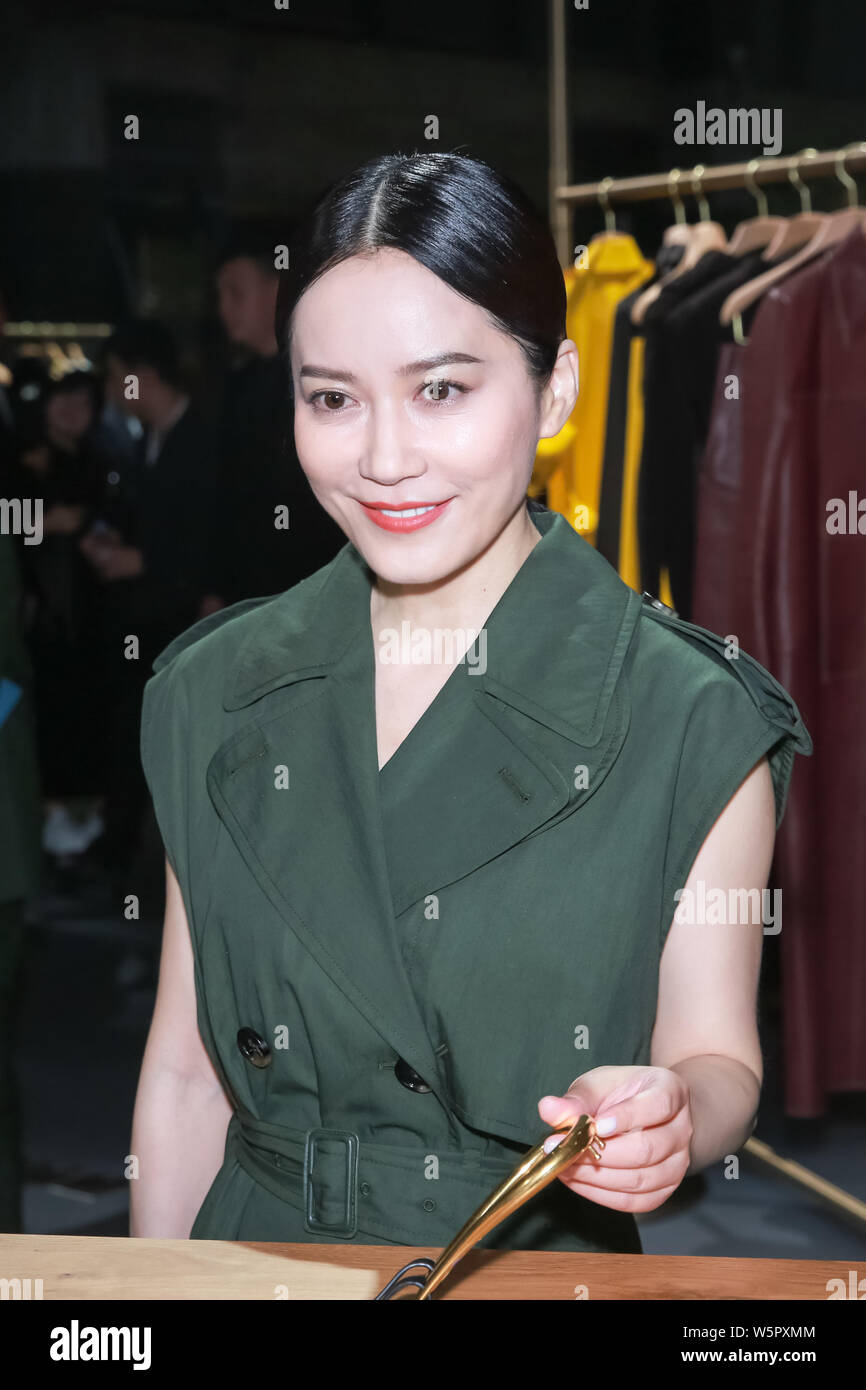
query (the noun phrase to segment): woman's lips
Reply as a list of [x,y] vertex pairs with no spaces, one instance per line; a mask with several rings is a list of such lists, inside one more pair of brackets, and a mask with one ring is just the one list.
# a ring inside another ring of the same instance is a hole
[[406,504],[399,508],[360,503],[365,513],[373,523],[383,529],[394,532],[406,532],[415,530],[428,525],[439,517],[452,499],[450,498],[438,504],[420,503]]

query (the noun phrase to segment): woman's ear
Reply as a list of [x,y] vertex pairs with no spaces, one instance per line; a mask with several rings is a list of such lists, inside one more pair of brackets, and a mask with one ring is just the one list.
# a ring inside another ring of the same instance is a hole
[[565,339],[560,345],[551,376],[541,393],[539,424],[539,438],[553,437],[559,432],[573,411],[579,393],[579,366],[578,351],[573,341]]

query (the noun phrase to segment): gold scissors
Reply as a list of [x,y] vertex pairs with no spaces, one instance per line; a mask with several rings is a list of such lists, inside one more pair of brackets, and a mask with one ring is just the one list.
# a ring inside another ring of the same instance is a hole
[[[586,1115],[581,1115],[575,1122],[569,1117],[553,1128],[552,1133],[567,1131],[564,1138],[547,1154],[543,1148],[550,1134],[524,1156],[512,1173],[495,1189],[469,1219],[435,1262],[427,1258],[417,1260],[403,1267],[376,1297],[375,1301],[391,1299],[396,1292],[411,1288],[419,1291],[411,1296],[421,1300],[430,1299],[434,1289],[442,1283],[456,1264],[484,1235],[556,1178],[563,1170],[587,1151],[597,1162],[606,1144],[596,1133],[593,1121]],[[419,1268],[427,1271],[424,1277],[408,1273]]]

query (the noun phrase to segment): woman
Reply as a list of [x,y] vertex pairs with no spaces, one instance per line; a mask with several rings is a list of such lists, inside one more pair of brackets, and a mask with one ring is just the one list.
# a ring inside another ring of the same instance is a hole
[[142,1168],[132,1199],[133,1235],[442,1246],[550,1123],[587,1111],[609,1137],[601,1164],[582,1160],[483,1240],[489,1247],[641,1251],[634,1214],[660,1206],[684,1177],[738,1148],[752,1131],[762,1078],[755,1008],[762,924],[674,924],[682,888],[759,889],[765,886],[795,750],[810,751],[809,737],[788,694],[746,654],[726,661],[724,642],[645,603],[557,513],[526,508],[526,492],[538,439],[558,433],[577,399],[578,361],[564,334],[564,284],[549,234],[519,192],[482,163],[452,154],[379,158],[327,193],[292,248],[278,307],[277,330],[294,394],[296,449],[314,493],[349,541],[330,564],[275,599],[246,601],[196,624],[163,652],[147,689],[141,750],[168,856],[166,924],[158,995],[137,1097],[132,1146]]

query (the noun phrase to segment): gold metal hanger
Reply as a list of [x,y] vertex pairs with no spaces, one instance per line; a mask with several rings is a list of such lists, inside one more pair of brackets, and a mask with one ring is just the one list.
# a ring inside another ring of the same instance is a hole
[[697,203],[700,221],[709,222],[711,218],[710,208],[706,198],[703,193],[702,176],[706,167],[702,163],[694,167],[691,176],[692,193]]
[[795,156],[792,167],[788,174],[789,179],[799,193],[801,204],[801,212],[808,213],[812,211],[811,196],[809,189],[799,176],[799,168],[804,158],[814,158],[818,153],[816,149],[810,147],[801,151]]
[[727,250],[727,239],[720,223],[712,220],[708,202],[702,191],[701,177],[705,170],[705,166],[699,163],[691,172],[692,193],[696,200],[699,211],[699,222],[695,224],[684,255],[669,277],[671,280],[676,279],[687,271],[693,268],[702,257],[712,250]]
[[744,185],[756,202],[757,216],[742,221],[735,229],[727,247],[728,253],[734,256],[742,256],[767,246],[784,225],[784,221],[782,217],[768,215],[768,204],[766,195],[757,182],[757,174],[762,161],[757,157],[748,162],[744,176]]
[[[688,248],[694,231],[694,225],[687,222],[686,210],[678,190],[679,182],[682,176],[682,170],[675,168],[669,171],[667,179],[667,191],[674,210],[675,222],[664,231],[663,238],[663,245],[682,245]],[[657,281],[642,292],[632,306],[630,317],[633,325],[638,326],[642,324],[646,311],[660,295],[662,286],[670,279],[673,272],[668,272],[661,280]]]
[[599,185],[598,198],[599,203],[604,213],[606,233],[616,233],[616,221],[614,211],[610,204],[608,191],[614,180],[609,176],[603,179]]
[[866,152],[866,142],[855,142],[836,153],[835,168],[836,175],[845,188],[848,207],[853,208],[859,206],[859,196],[856,181],[847,170],[846,161],[848,154],[856,152],[861,153]]
[[619,236],[616,227],[615,215],[609,201],[608,190],[614,181],[612,177],[605,177],[599,185],[597,192],[597,201],[604,214],[604,230],[596,232],[592,238],[592,242],[602,242]]
[[818,152],[810,147],[792,157],[788,178],[800,197],[801,211],[785,221],[779,233],[768,245],[763,258],[769,262],[798,250],[814,236],[823,222],[825,215],[813,212],[810,191],[800,177],[799,172],[803,159],[814,158]]
[[755,199],[759,217],[764,218],[768,217],[768,203],[766,195],[757,182],[757,174],[762,161],[758,158],[754,158],[748,162],[744,178],[745,186]]
[[679,168],[673,168],[668,175],[668,195],[673,205],[675,214],[675,222],[680,225],[687,224],[687,217],[685,207],[678,191],[678,185],[683,173]]

